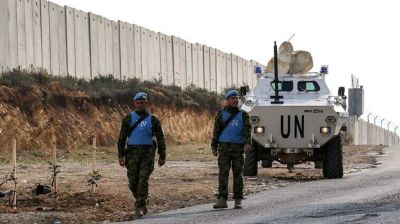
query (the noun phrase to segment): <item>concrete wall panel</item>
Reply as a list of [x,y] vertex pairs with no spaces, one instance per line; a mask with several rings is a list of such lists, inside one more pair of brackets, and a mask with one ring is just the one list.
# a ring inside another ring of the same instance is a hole
[[127,23],[127,31],[128,49],[128,77],[131,79],[135,77],[135,52],[134,33],[134,25],[132,24]]
[[[74,38],[75,66],[75,77],[80,78],[84,78],[83,67],[83,28],[82,28],[84,23],[83,18],[80,11],[75,9],[73,9],[74,25]],[[67,25],[67,30],[71,27]],[[70,55],[69,57],[68,56],[70,62]]]
[[185,55],[186,57],[186,86],[188,85],[192,85],[193,83],[193,73],[192,56],[192,52],[191,43],[185,41],[186,47]]
[[204,46],[200,44],[196,43],[198,51],[198,73],[199,83],[198,87],[202,88],[206,88],[204,86],[204,56],[203,52],[204,50]]
[[248,61],[244,59],[243,60],[242,68],[243,76],[243,85],[249,85],[248,78],[248,71],[247,67],[248,65]]
[[82,42],[83,50],[83,70],[84,78],[88,80],[91,79],[91,68],[90,49],[90,38],[89,19],[89,14],[81,11],[82,26],[83,36]]
[[0,72],[6,71],[9,65],[8,58],[9,57],[8,52],[8,47],[9,29],[9,25],[10,21],[8,5],[9,4],[7,0],[0,0],[0,13],[1,11],[0,15],[0,31],[1,29],[0,36]]
[[363,144],[366,145],[368,144],[368,123],[365,121],[363,121]]
[[371,125],[369,122],[367,125],[367,144],[369,145],[373,144],[371,143],[372,137],[371,132],[372,128],[371,130]]
[[192,53],[191,51],[192,59],[192,74],[193,79],[192,81],[194,86],[199,87],[199,83],[198,66],[198,53],[197,44],[191,44]]
[[18,54],[17,52],[18,58],[18,63],[22,68],[26,68],[27,66],[26,53],[26,47],[25,18],[25,1],[16,1],[17,7],[17,30],[18,36],[17,34],[18,46]]
[[113,74],[113,29],[111,20],[105,19],[104,23],[105,27],[105,63],[105,71],[107,75]]
[[10,69],[14,68],[18,66],[18,49],[17,51],[18,45],[18,29],[16,29],[17,25],[17,8],[16,1],[12,0],[8,0],[7,2],[8,14],[8,50],[6,54],[7,58],[7,65],[9,69]]
[[256,74],[255,73],[255,67],[256,65],[255,61],[251,61],[251,66],[250,68],[251,72],[250,70],[252,77],[252,84],[253,88],[255,88],[257,84],[258,78]]
[[149,62],[149,67],[151,67],[151,70],[153,74],[153,79],[150,81],[157,80],[161,80],[162,78],[161,74],[160,55],[160,40],[159,33],[153,32],[152,30],[150,37],[151,42],[151,46],[149,50],[151,53],[151,58]]
[[135,77],[139,79],[142,79],[141,62],[141,36],[140,27],[136,25],[134,25],[134,43],[135,53],[134,57],[135,69]]
[[211,90],[211,83],[210,66],[210,49],[209,47],[204,45],[203,50],[203,55],[204,55],[203,59],[203,63],[204,79],[204,89],[209,90]]
[[66,23],[65,8],[61,6],[57,6],[58,20],[58,40],[59,50],[58,48],[59,54],[59,71],[61,76],[67,76],[67,58],[66,29]]
[[216,68],[216,49],[210,47],[210,81],[210,90],[216,92],[217,90],[217,85]]
[[249,84],[249,85],[252,90],[255,86],[256,75],[254,74],[253,69],[254,71],[251,59],[248,63],[248,68]]
[[227,60],[226,72],[227,74],[226,79],[226,83],[228,88],[232,87],[233,84],[232,79],[233,75],[232,77],[232,56],[231,54],[227,54],[226,56]]
[[167,56],[166,39],[166,35],[161,33],[159,33],[159,37],[160,55],[160,69],[162,84],[166,85],[168,83],[168,79],[167,72],[168,74],[167,63]]
[[363,140],[362,138],[363,136],[363,125],[362,125],[363,123],[361,119],[359,119],[357,123],[358,127],[358,145],[362,145],[363,143],[362,144]]
[[107,74],[106,69],[106,44],[105,25],[105,18],[100,16],[97,16],[98,36],[98,61],[99,65],[98,67],[100,76],[101,75],[105,75]]
[[120,51],[121,59],[120,57],[121,63],[121,76],[124,80],[128,78],[129,76],[129,66],[128,61],[129,63],[128,52],[128,30],[129,28],[127,23],[120,21],[118,21],[119,25],[120,39]]
[[173,52],[172,37],[168,36],[166,36],[166,47],[167,65],[167,84],[170,85],[174,85],[174,57]]
[[219,92],[225,87],[225,83],[226,79],[223,77],[224,71],[223,72],[224,62],[225,57],[222,52],[223,51],[221,51],[217,49],[215,53],[216,55],[216,74],[217,92]]
[[142,76],[142,80],[149,80],[149,72],[148,63],[149,43],[149,30],[145,29],[146,28],[141,27],[141,66]]
[[91,79],[98,77],[99,73],[99,60],[98,41],[98,16],[92,13],[89,13],[89,21],[90,41],[90,49],[91,69]]
[[221,70],[222,68],[221,74],[222,72],[222,86],[224,88],[220,90],[222,90],[226,88],[227,88],[227,60],[228,54],[227,54],[223,52],[222,53],[222,66]]
[[371,144],[376,144],[376,136],[375,138],[376,134],[375,136],[376,130],[375,125],[371,124],[370,126],[371,134],[370,133],[371,139]]
[[119,26],[118,22],[112,21],[113,33],[113,73],[115,78],[121,79],[121,73],[120,54],[120,43]]
[[40,13],[41,23],[41,36],[42,64],[43,68],[47,70],[49,72],[51,71],[51,67],[50,58],[51,58],[50,53],[50,31],[49,10],[49,5],[47,1],[48,0],[42,0],[40,1],[41,7]]
[[186,73],[186,41],[182,39],[180,39],[179,52],[179,56],[180,74],[178,79],[176,79],[178,83],[177,82],[177,86],[179,86],[183,88],[186,87],[187,80]]
[[161,67],[161,58],[160,39],[160,35],[157,31],[155,34],[155,50],[156,62],[156,66],[157,80],[162,80]]
[[259,78],[257,74],[255,74],[255,68],[256,64],[255,61],[252,60],[251,63],[251,73],[253,78],[252,79],[253,84],[254,88],[256,87],[258,82],[258,78]]
[[243,60],[243,81],[244,85],[248,85],[250,87],[249,81],[248,66],[248,65],[250,62],[244,59]]
[[179,54],[180,44],[180,39],[174,36],[172,36],[171,39],[172,43],[173,61],[173,65],[174,83],[172,83],[176,86],[177,86],[181,79],[180,66]]
[[34,60],[33,41],[33,18],[32,5],[32,1],[30,0],[21,0],[26,2],[24,3],[25,13],[25,18],[24,16],[25,22],[25,32],[26,38],[25,36],[26,45],[25,43],[26,49],[26,60],[27,66],[33,66],[34,64]]
[[363,145],[364,144],[363,139],[364,141],[364,136],[363,136],[365,132],[364,131],[364,121],[360,119],[358,123],[359,127],[359,145]]
[[51,74],[56,76],[60,75],[60,71],[59,50],[58,36],[59,37],[58,31],[59,33],[58,24],[58,10],[57,5],[51,2],[50,1],[48,5],[49,9],[49,24],[50,28],[49,32],[50,36],[50,58],[51,68],[50,72]]
[[147,51],[147,60],[148,76],[148,80],[150,81],[154,81],[156,78],[157,77],[156,72],[154,61],[155,61],[155,52],[154,48],[155,48],[154,42],[155,38],[154,33],[152,30],[148,30],[147,41],[146,49]]
[[239,86],[238,81],[238,57],[236,55],[232,54],[231,53],[231,58],[232,66],[231,64],[232,74],[232,86],[238,87]]
[[75,55],[76,57],[75,48],[75,24],[74,9],[69,7],[65,6],[66,20],[66,32],[67,58],[67,72],[69,76],[76,77],[76,60]]
[[42,49],[41,28],[41,24],[40,11],[41,9],[40,0],[33,0],[32,3],[32,14],[33,34],[33,63],[35,67],[42,67]]
[[243,77],[243,58],[239,57],[238,58],[238,87],[243,86],[243,80],[244,82]]

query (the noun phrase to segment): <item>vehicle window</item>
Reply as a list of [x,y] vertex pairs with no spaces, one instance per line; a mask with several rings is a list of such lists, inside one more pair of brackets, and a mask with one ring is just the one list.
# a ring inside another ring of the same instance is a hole
[[[278,91],[289,92],[293,90],[293,81],[279,81],[278,84]],[[275,83],[273,80],[270,84],[274,91],[275,91]]]
[[315,81],[299,81],[298,84],[298,91],[316,92],[320,91],[320,88],[317,82]]

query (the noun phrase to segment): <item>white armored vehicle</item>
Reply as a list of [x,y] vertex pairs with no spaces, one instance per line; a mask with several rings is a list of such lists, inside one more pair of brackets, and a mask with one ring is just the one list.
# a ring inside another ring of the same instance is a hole
[[[241,91],[243,96],[241,109],[249,113],[252,126],[252,150],[246,156],[244,167],[244,176],[257,176],[257,161],[262,161],[262,167],[271,167],[274,160],[287,165],[290,172],[295,165],[309,161],[315,162],[315,167],[323,169],[324,178],[342,178],[343,174],[342,153],[342,147],[340,131],[345,129],[344,123],[348,115],[344,107],[346,99],[343,86],[339,88],[339,96],[333,96],[327,86],[324,78],[327,73],[327,67],[321,67],[321,72],[317,73],[297,74],[278,74],[276,62],[274,74],[270,73],[259,74],[257,86],[248,93],[242,86]],[[275,45],[275,59],[277,54]]]

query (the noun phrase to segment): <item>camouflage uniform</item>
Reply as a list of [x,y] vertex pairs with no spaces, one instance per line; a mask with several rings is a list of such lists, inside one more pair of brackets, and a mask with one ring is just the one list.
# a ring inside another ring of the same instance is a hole
[[[118,142],[118,157],[121,158],[125,157],[125,162],[127,169],[127,174],[129,181],[129,188],[136,199],[135,205],[138,209],[146,206],[146,201],[148,197],[148,191],[149,185],[148,181],[151,174],[154,169],[154,159],[156,149],[158,145],[158,153],[161,159],[166,159],[166,149],[164,136],[159,119],[154,115],[151,116],[153,136],[156,136],[157,144],[153,141],[153,145],[132,146],[128,145],[127,149],[125,149],[126,141],[130,133],[128,133],[131,123],[131,114],[129,114],[123,119]],[[146,112],[135,111],[138,115],[143,116]]]
[[[238,199],[243,199],[243,177],[244,149],[244,145],[245,144],[251,144],[251,127],[248,113],[242,111],[244,129],[244,144],[228,143],[219,142],[219,135],[224,122],[223,121],[222,111],[219,111],[215,119],[212,143],[211,145],[212,149],[218,148],[219,154],[218,160],[219,174],[219,191],[218,198],[223,197],[221,198],[227,199],[228,195],[228,189],[229,171],[232,166],[233,178],[233,189],[234,193],[233,198]],[[240,109],[236,107],[226,107],[222,110],[226,110],[230,113],[236,112]]]

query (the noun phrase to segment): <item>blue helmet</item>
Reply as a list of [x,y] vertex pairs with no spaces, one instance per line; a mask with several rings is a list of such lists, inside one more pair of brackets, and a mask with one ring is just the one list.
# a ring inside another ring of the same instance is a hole
[[239,96],[239,94],[237,90],[233,89],[231,90],[230,90],[225,94],[225,98],[229,98],[233,96],[237,96],[235,97]]
[[133,99],[133,100],[137,101],[135,100],[146,100],[147,102],[147,94],[143,92],[140,92],[136,94]]

